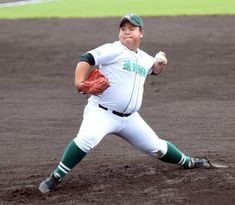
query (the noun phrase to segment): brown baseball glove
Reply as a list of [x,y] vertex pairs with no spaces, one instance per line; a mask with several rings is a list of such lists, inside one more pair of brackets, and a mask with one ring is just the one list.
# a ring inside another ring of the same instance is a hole
[[100,95],[109,87],[110,87],[110,84],[107,78],[97,69],[93,69],[91,73],[89,75],[87,79],[81,83],[79,88],[79,92],[83,94]]

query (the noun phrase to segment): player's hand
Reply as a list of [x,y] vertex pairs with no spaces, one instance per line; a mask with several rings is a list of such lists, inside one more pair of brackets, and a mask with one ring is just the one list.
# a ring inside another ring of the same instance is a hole
[[155,56],[156,62],[160,65],[166,65],[167,64],[167,60],[165,52],[162,51],[158,52]]
[[83,94],[100,95],[109,87],[110,87],[110,84],[108,80],[98,69],[94,69],[89,75],[87,79],[79,84],[79,86],[78,91]]

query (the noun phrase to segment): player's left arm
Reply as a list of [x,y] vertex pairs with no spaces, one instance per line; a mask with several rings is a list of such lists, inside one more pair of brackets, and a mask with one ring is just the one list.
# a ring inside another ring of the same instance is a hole
[[167,63],[167,60],[165,52],[159,51],[161,52],[158,52],[155,56],[155,60],[156,60],[153,66],[153,74],[157,75],[161,73],[165,68]]

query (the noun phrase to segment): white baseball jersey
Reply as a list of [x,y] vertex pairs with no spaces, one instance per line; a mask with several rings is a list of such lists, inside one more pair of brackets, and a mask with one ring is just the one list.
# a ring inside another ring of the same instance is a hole
[[99,66],[100,71],[107,77],[109,81],[111,86],[100,96],[91,96],[90,101],[95,102],[104,106],[110,109],[123,113],[132,113],[138,111],[141,105],[142,101],[144,87],[144,83],[147,75],[151,73],[154,62],[156,61],[155,58],[149,55],[145,52],[139,49],[138,49],[137,53],[130,50],[126,47],[122,45],[120,41],[115,42],[104,45],[88,52],[94,57],[95,62],[95,66]]
[[[159,157],[163,156],[167,150],[167,145],[165,141],[160,139],[150,127],[137,112],[141,105],[143,96],[144,84],[147,74],[151,73],[155,59],[140,49],[136,53],[130,50],[118,41],[110,44],[106,44],[88,52],[94,57],[95,62],[95,66],[99,65],[100,70],[109,80],[110,86],[102,95],[90,97],[84,111],[82,124],[76,138],[74,140],[77,146],[86,153],[92,149],[108,134],[113,133],[131,143],[139,150],[152,156]],[[127,117],[121,117],[109,111],[116,111],[121,113],[132,114]],[[99,105],[110,109],[111,110],[102,109]]]

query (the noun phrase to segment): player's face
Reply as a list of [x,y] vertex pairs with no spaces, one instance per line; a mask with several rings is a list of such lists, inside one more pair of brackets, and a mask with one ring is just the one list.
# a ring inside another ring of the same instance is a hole
[[131,50],[136,51],[140,44],[142,36],[143,36],[143,31],[139,29],[141,28],[135,26],[128,22],[124,22],[120,28],[119,35],[119,39],[121,43]]

